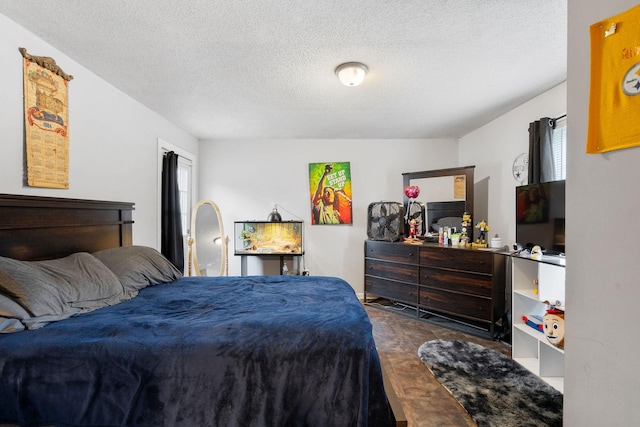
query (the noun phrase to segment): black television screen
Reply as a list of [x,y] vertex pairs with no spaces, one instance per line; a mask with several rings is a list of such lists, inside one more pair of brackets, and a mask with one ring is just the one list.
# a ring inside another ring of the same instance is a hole
[[516,243],[527,249],[538,244],[546,254],[565,254],[565,180],[520,186],[516,187]]

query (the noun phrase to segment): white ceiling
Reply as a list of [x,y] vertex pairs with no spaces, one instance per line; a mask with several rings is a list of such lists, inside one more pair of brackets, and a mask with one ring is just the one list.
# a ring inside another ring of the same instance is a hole
[[[567,79],[567,0],[226,0],[2,0],[0,12],[38,36],[107,81],[200,139],[293,138],[414,138],[460,137]],[[333,72],[340,63],[362,61],[370,71],[361,87],[343,87]],[[74,74],[73,66],[58,62],[65,72]],[[31,55],[47,55],[24,46]]]

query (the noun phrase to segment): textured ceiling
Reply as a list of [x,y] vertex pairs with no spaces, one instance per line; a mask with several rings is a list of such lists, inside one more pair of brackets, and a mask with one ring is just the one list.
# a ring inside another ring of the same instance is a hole
[[[2,0],[0,12],[15,21],[107,81],[200,139],[275,138],[419,138],[460,137],[566,80],[567,0],[296,0],[224,1],[204,0]],[[340,63],[362,61],[370,70],[362,86],[353,88],[342,86],[333,71]],[[60,64],[71,75],[74,69]]]

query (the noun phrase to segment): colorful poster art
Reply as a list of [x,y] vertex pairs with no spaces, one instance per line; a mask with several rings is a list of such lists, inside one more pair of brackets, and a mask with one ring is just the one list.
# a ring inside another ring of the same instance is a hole
[[339,162],[337,163],[309,163],[309,175],[311,210],[312,225],[328,224],[352,224],[352,196],[350,166],[350,162]]
[[24,48],[20,48],[24,61],[24,74],[23,78],[24,92],[26,175],[26,182],[27,186],[65,189],[69,188],[68,98],[67,93],[67,84],[73,77],[64,73],[52,58],[29,55]]

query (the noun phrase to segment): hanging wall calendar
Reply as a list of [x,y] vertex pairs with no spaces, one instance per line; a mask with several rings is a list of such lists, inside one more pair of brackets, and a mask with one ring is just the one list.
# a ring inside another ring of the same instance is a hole
[[24,63],[23,73],[25,128],[26,182],[27,186],[65,189],[69,189],[69,178],[68,100],[67,84],[74,77],[63,72],[53,59],[49,57],[35,56],[28,54],[25,48],[20,48]]

